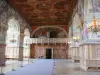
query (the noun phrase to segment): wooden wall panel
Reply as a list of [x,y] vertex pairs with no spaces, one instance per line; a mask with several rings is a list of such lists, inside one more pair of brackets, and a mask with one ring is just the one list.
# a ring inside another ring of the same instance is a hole
[[42,56],[45,58],[45,53],[47,46],[43,46],[35,45],[35,58],[38,58]]
[[52,51],[53,55],[52,53],[53,57],[53,58],[58,59],[67,59],[68,57],[68,48],[66,44],[59,44],[53,45],[55,44],[48,44],[50,45],[47,44],[43,45],[40,44],[36,45],[31,45],[35,47],[32,47],[31,52],[31,57],[38,58],[42,56],[45,58],[46,56],[46,48],[52,48],[52,50],[53,52]]
[[54,58],[57,59],[67,59],[68,55],[67,57],[67,51],[65,50],[55,50],[53,51],[54,53]]
[[35,55],[34,44],[31,44],[30,51],[30,57],[32,58],[36,58],[34,57]]

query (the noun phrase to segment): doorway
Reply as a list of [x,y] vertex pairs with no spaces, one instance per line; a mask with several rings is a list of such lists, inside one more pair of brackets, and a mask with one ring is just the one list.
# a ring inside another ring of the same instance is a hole
[[51,48],[47,48],[46,51],[46,59],[51,59],[52,57],[52,49]]

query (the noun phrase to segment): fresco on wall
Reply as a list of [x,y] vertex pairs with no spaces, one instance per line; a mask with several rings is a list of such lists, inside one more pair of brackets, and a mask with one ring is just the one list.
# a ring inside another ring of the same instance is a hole
[[78,14],[81,20],[83,20],[84,14],[84,0],[79,0],[78,3],[78,7],[77,5],[78,9],[77,7]]
[[92,20],[88,20],[87,22],[86,20],[86,25],[88,29],[87,35],[88,37],[88,39],[93,40],[98,40],[100,37],[100,31],[94,32],[92,28],[93,27]]
[[77,31],[79,32],[77,33],[79,37],[80,35],[80,40],[83,40],[83,34],[84,30],[83,26],[84,20],[84,0],[79,0],[78,2],[77,9],[77,13],[78,17],[76,21],[78,21],[77,24],[77,29],[81,29]]
[[89,12],[91,13],[95,12],[96,13],[100,13],[100,0],[89,0],[88,5]]
[[66,38],[67,37],[65,32],[61,29],[57,28],[47,27],[45,28],[41,28],[35,32],[35,35],[34,33],[33,38],[45,37],[48,38],[46,37],[53,38]]
[[100,0],[95,0],[93,1],[94,3],[93,2],[94,10],[94,11],[100,13]]
[[77,39],[77,42],[80,38],[80,31],[82,31],[82,28],[81,30],[79,26],[81,25],[81,21],[78,13],[76,13],[73,19],[73,39]]

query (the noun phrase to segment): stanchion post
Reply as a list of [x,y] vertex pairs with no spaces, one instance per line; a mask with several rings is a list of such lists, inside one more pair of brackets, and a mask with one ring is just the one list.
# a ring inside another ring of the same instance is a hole
[[1,71],[0,75],[5,75],[3,72],[3,66],[0,66],[1,68],[0,67]]
[[[14,66],[14,56],[15,58],[14,53],[14,46],[12,47],[13,49],[13,58],[12,56],[13,62],[12,67],[12,71],[15,71]],[[15,36],[13,33],[13,44],[15,41],[14,40]]]

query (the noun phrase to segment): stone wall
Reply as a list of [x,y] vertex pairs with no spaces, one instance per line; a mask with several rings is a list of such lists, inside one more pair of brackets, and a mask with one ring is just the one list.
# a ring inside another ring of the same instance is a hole
[[[29,26],[21,16],[8,4],[7,3],[5,0],[0,0],[0,27],[1,25],[0,29],[0,31],[2,27],[5,27],[7,30],[8,24],[7,24],[10,18],[11,20],[12,16],[14,18],[19,22],[20,26],[20,30],[23,31],[25,27],[28,27]],[[3,30],[2,29],[2,31],[3,31]],[[5,30],[4,29],[4,31],[5,31]]]
[[22,18],[10,5],[4,0],[0,0],[0,66],[5,64],[5,55],[6,41],[5,43],[6,39],[6,35],[8,27],[8,21],[13,18],[14,18],[18,21],[20,28],[20,32],[23,33],[25,28],[30,26],[25,22],[24,18],[23,20]]

